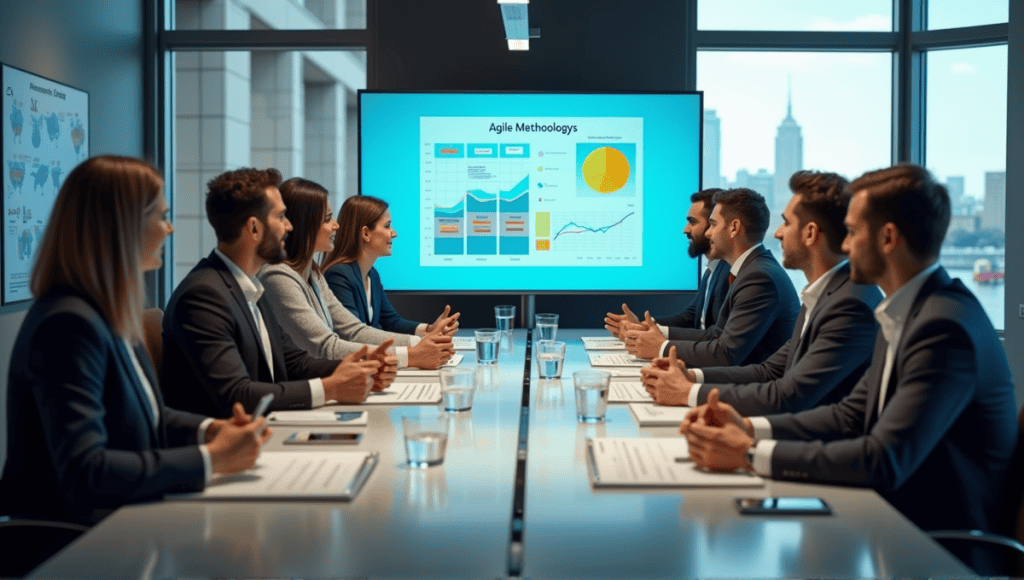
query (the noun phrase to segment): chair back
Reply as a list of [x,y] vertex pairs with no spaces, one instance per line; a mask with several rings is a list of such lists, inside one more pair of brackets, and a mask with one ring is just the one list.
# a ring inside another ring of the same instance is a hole
[[162,379],[162,366],[163,362],[162,349],[162,327],[163,311],[159,308],[152,308],[144,311],[143,316],[143,331],[145,343],[154,367],[157,377]]

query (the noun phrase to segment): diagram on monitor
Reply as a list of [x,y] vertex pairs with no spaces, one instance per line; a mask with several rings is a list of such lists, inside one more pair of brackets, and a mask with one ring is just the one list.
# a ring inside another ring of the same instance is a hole
[[421,226],[420,266],[493,266],[642,265],[643,182],[643,119],[630,117],[493,119],[485,117],[420,117],[420,213]]

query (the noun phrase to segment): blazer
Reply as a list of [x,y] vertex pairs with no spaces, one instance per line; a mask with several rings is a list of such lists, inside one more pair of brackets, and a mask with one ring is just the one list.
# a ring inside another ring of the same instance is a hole
[[311,275],[325,301],[333,325],[329,328],[322,317],[322,306],[310,285],[291,267],[283,263],[264,266],[259,273],[259,279],[264,286],[267,300],[284,331],[294,343],[314,357],[340,359],[357,350],[365,344],[376,345],[389,338],[394,338],[396,346],[409,346],[411,335],[386,332],[371,327],[361,322],[336,299],[322,276],[314,271]]
[[333,294],[341,304],[364,324],[380,329],[405,334],[415,334],[418,322],[406,320],[393,308],[383,288],[379,274],[375,268],[371,268],[368,275],[370,280],[373,312],[372,318],[368,315],[367,298],[360,268],[357,262],[345,264],[336,264],[325,272],[326,281]]
[[873,311],[883,298],[877,286],[853,283],[849,278],[850,268],[848,262],[836,271],[826,285],[807,322],[807,330],[801,335],[807,312],[802,308],[790,339],[767,360],[759,364],[736,367],[711,367],[703,369],[704,377],[697,399],[703,405],[711,389],[719,388],[721,400],[731,405],[744,416],[799,411],[838,401],[851,392],[870,364],[878,327]]
[[[309,408],[311,404],[309,379],[326,376],[332,373],[340,361],[316,358],[297,346],[282,329],[265,292],[257,303],[270,338],[272,358],[269,362],[264,355],[256,322],[241,289],[229,268],[214,251],[198,263],[180,283],[170,298],[163,320],[164,395],[171,406],[218,417],[229,416],[234,402],[241,402],[248,412],[252,412],[263,394],[276,394],[270,409],[292,409]],[[273,364],[273,380],[269,373]]]
[[878,333],[871,366],[848,397],[837,403],[796,414],[768,416],[776,443],[771,461],[772,477],[871,486],[922,529],[991,529],[999,506],[999,489],[1008,468],[1017,438],[1016,404],[1005,352],[989,319],[977,299],[957,280],[952,280],[941,267],[926,279],[907,317],[896,350],[885,404],[879,416],[878,405],[887,347],[883,334]]
[[37,300],[29,310],[16,339],[9,371],[7,401],[7,460],[0,486],[2,512],[30,516],[42,516],[93,524],[122,504],[158,499],[172,491],[200,491],[205,485],[204,463],[196,441],[202,417],[164,407],[156,375],[144,346],[133,349],[154,391],[160,416],[153,418],[150,404],[123,340],[117,336],[95,306],[87,298],[71,292],[57,292]]
[[791,335],[800,307],[799,299],[788,276],[769,250],[762,246],[747,256],[730,288],[714,325],[703,330],[691,329],[676,329],[670,333],[669,346],[676,346],[678,357],[693,367],[732,366],[762,362],[784,345]]
[[672,337],[673,327],[700,329],[701,316],[704,306],[706,286],[710,285],[711,289],[708,299],[708,307],[705,317],[705,329],[713,326],[730,287],[728,280],[730,266],[725,260],[720,260],[716,268],[707,279],[702,277],[695,297],[681,313],[658,321],[663,325],[669,327],[669,337]]

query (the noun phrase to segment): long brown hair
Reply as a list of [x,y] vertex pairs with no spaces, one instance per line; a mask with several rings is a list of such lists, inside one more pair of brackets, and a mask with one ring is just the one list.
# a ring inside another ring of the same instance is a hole
[[[283,202],[286,206],[286,216],[293,226],[293,230],[285,239],[286,264],[301,273],[313,260],[318,233],[327,213],[328,199],[328,191],[322,186],[312,181],[298,177],[294,177],[282,183],[279,187]],[[319,272],[318,266],[313,262],[312,268]]]
[[141,248],[148,215],[156,208],[164,180],[152,165],[134,158],[105,155],[87,159],[70,172],[60,188],[31,275],[30,286],[34,297],[38,299],[52,292],[64,289],[72,290],[89,298],[117,334],[136,342],[142,341],[142,315],[145,300]]
[[389,207],[388,203],[379,198],[365,195],[360,195],[347,198],[339,211],[337,220],[339,224],[339,230],[336,236],[334,249],[327,254],[321,263],[321,268],[325,270],[336,264],[344,264],[356,262],[360,258],[363,244],[361,237],[362,227],[373,229]]

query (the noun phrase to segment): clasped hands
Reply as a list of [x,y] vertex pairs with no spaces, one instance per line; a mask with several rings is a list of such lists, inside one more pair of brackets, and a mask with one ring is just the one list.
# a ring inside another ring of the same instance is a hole
[[746,452],[754,444],[753,427],[749,419],[743,417],[730,405],[719,400],[719,389],[712,389],[708,395],[707,402],[689,411],[680,426],[680,433],[686,436],[691,460],[700,467],[712,470],[729,471],[744,468],[749,470],[753,467],[746,462]]
[[665,339],[650,313],[646,311],[642,322],[624,302],[622,306],[623,314],[607,313],[605,320],[605,328],[624,342],[629,353],[639,358],[652,359],[660,355],[662,345]]

